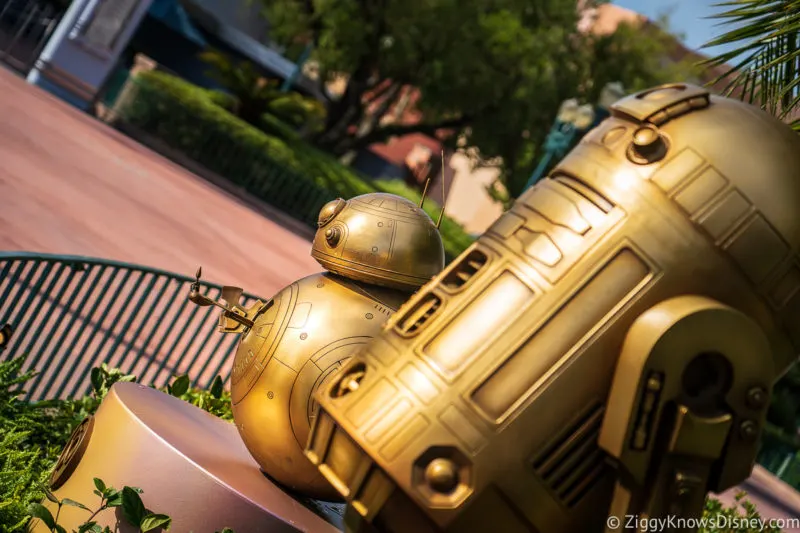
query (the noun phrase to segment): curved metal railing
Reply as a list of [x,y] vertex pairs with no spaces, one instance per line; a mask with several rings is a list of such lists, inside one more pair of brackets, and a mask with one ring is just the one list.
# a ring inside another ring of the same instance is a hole
[[[27,355],[23,370],[35,370],[39,373],[29,385],[26,399],[63,398],[82,396],[90,390],[89,376],[92,368],[104,363],[139,377],[139,383],[162,387],[176,374],[189,374],[197,386],[208,387],[218,374],[228,383],[238,336],[216,333],[217,315],[212,307],[199,308],[187,300],[194,278],[154,268],[95,258],[20,252],[0,252],[0,325],[11,324],[15,331],[6,349],[0,353],[0,360]],[[220,297],[221,285],[200,281],[201,289],[214,299]],[[248,305],[257,298],[246,293],[241,304]]]

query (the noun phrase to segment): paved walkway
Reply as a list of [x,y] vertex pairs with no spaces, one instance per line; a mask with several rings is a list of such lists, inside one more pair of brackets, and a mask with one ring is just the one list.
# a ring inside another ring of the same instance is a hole
[[202,265],[205,280],[241,286],[247,291],[268,296],[294,280],[322,269],[310,256],[310,243],[253,210],[238,200],[101,123],[29,85],[0,66],[0,251],[30,251],[91,256],[125,261],[193,275],[198,265]]

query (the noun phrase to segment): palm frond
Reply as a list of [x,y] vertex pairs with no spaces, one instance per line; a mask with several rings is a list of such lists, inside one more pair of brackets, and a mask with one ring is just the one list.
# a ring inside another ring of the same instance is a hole
[[727,81],[726,94],[734,94],[744,100],[760,106],[780,119],[792,117],[800,104],[800,0],[729,0],[714,5],[723,10],[710,18],[718,19],[730,29],[704,46],[708,48],[722,45],[733,46],[731,50],[710,58],[702,63],[705,67],[724,67],[725,72],[711,83]]

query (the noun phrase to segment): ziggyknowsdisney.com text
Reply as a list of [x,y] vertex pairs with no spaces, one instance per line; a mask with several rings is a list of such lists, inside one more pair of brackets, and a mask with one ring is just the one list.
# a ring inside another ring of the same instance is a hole
[[662,517],[642,517],[635,515],[627,515],[623,517],[611,516],[607,518],[607,525],[610,529],[621,530],[634,530],[642,533],[681,529],[692,529],[749,530],[757,530],[762,531],[775,528],[783,530],[800,528],[800,518],[773,518],[733,517],[725,515],[709,516],[701,518],[689,518],[672,516]]

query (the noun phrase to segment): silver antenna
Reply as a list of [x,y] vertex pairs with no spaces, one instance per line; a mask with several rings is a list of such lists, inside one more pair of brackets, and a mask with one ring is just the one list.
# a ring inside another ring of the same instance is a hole
[[430,166],[429,164],[424,167],[424,174],[421,173],[421,176],[427,176],[427,177],[421,199],[419,205],[422,209],[427,192],[431,179],[428,175],[430,171]]
[[442,198],[443,202],[439,217],[436,225],[437,229],[440,227],[443,217],[445,210],[447,198],[446,194],[445,183],[445,166],[444,149],[442,149],[441,154],[441,161],[442,169],[441,176],[442,182]]

